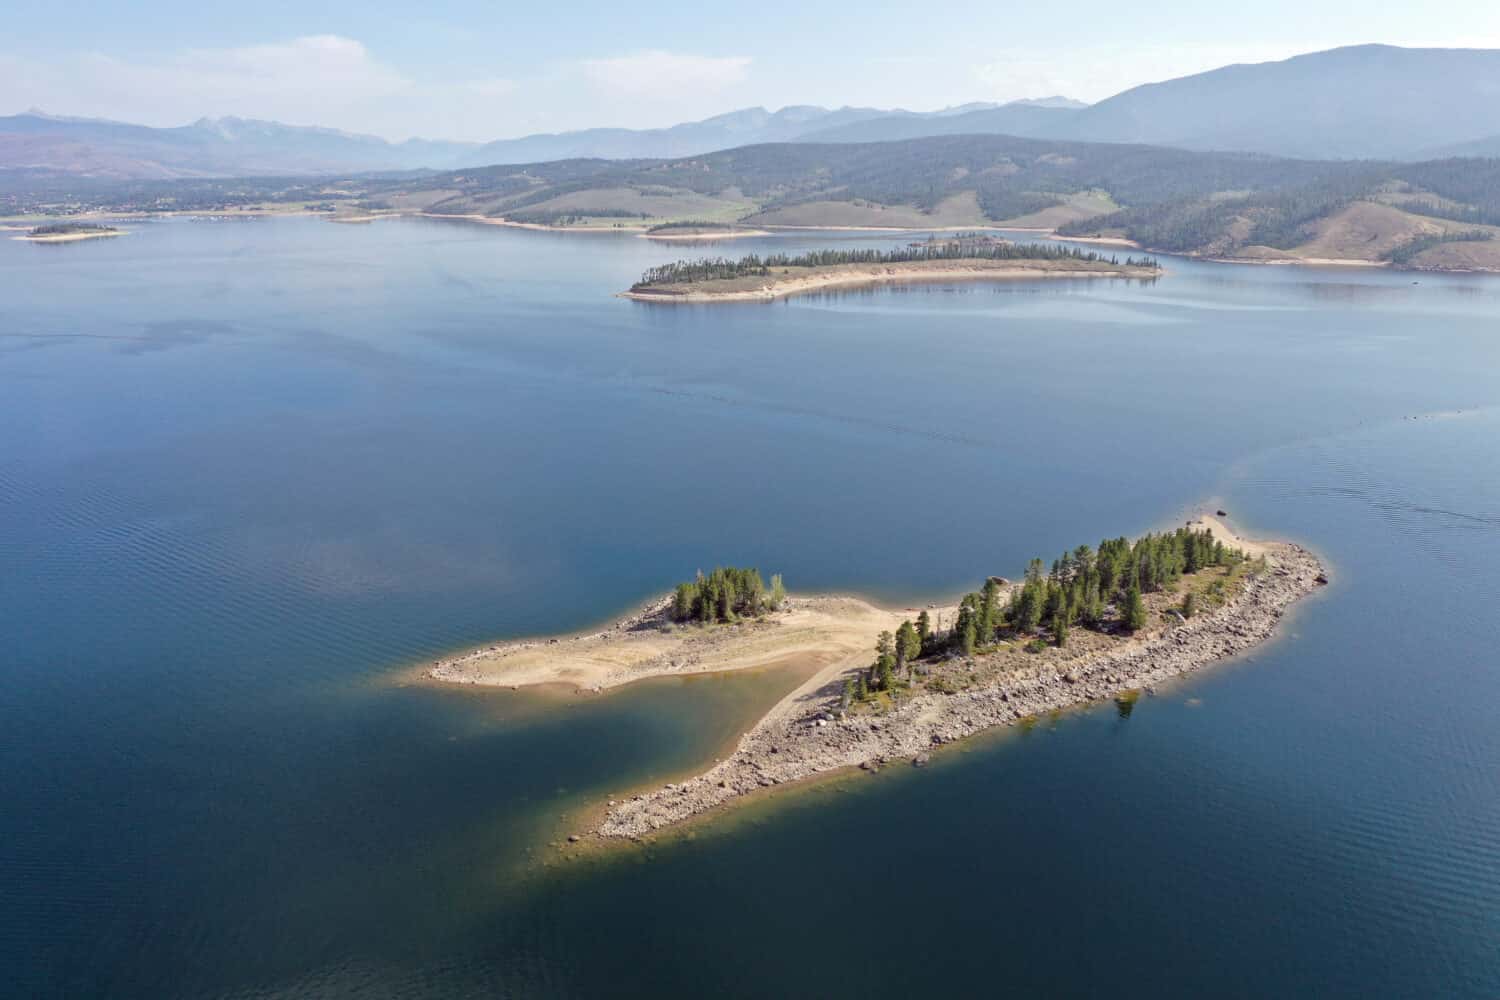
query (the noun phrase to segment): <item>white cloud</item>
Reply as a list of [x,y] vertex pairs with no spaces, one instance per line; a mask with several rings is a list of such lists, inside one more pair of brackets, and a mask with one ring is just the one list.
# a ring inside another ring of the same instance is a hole
[[460,85],[464,91],[479,97],[494,98],[508,96],[516,92],[519,86],[514,80],[498,77],[472,80]]
[[653,50],[619,56],[585,60],[580,64],[585,78],[611,94],[661,100],[686,94],[701,95],[706,92],[720,91],[745,81],[752,61],[749,57],[713,57]]
[[21,105],[161,125],[176,124],[202,116],[234,115],[277,119],[300,124],[324,124],[342,118],[360,103],[400,97],[415,90],[412,81],[376,60],[359,41],[333,35],[299,37],[285,42],[219,49],[191,49],[153,60],[130,62],[99,52],[79,53],[46,62],[17,59],[0,60],[0,91]]
[[540,128],[578,128],[604,124],[635,126],[670,123],[720,112],[730,90],[747,80],[749,57],[718,57],[650,50],[607,57],[556,62],[547,71],[518,80],[502,74],[440,80],[411,78],[379,59],[358,40],[337,35],[311,35],[278,42],[217,49],[195,48],[136,60],[99,52],[62,53],[48,60],[0,55],[0,115],[36,106],[55,113],[109,118],[158,126],[177,125],[203,117],[236,116],[371,132],[398,139],[414,135],[484,141]]

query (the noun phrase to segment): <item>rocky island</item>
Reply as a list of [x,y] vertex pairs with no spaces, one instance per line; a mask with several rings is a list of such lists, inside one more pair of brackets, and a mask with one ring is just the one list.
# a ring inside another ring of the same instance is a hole
[[960,234],[950,238],[932,239],[894,250],[825,250],[797,255],[751,255],[735,260],[721,258],[678,262],[650,269],[623,296],[637,301],[679,303],[770,300],[821,289],[901,282],[1117,277],[1154,280],[1162,272],[1155,259],[1106,257],[1098,253],[1039,243],[1017,243],[978,234]]
[[1292,603],[1328,581],[1318,557],[1297,544],[1240,539],[1215,518],[1205,517],[1176,530],[1131,541],[1120,538],[1068,551],[1048,568],[1035,559],[1018,583],[992,576],[955,606],[890,611],[852,597],[787,595],[776,576],[768,588],[755,570],[721,569],[690,582],[614,626],[587,635],[499,644],[429,665],[425,672],[438,681],[515,687],[559,683],[594,691],[650,677],[800,663],[815,672],[741,737],[733,753],[698,776],[610,803],[590,832],[606,838],[637,838],[719,807],[744,794],[849,768],[875,769],[901,759],[923,764],[934,748],[993,727],[1105,698],[1127,698],[1250,649],[1269,638]]

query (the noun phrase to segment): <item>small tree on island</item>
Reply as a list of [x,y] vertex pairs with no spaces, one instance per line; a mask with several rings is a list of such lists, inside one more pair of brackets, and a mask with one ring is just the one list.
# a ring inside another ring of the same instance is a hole
[[881,631],[877,637],[876,648],[876,659],[870,668],[872,685],[876,690],[889,690],[896,663],[895,641],[890,631]]
[[909,672],[912,662],[921,657],[922,647],[922,642],[917,629],[910,621],[903,621],[896,631],[895,642],[895,648],[897,668],[905,672]]
[[1124,621],[1126,628],[1133,632],[1145,626],[1147,622],[1147,611],[1138,585],[1132,583],[1127,592],[1124,616]]
[[975,652],[977,641],[977,630],[975,622],[971,618],[965,621],[960,637],[960,647],[964,656],[972,656]]

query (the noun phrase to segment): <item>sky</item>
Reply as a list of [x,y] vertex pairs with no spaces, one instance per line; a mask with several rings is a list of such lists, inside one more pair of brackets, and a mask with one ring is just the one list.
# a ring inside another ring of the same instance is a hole
[[1264,0],[1244,5],[1162,0],[1145,5],[1087,0],[1048,4],[969,0],[927,4],[761,0],[753,4],[575,2],[331,0],[259,0],[254,4],[205,4],[200,0],[7,0],[0,40],[0,115],[36,108],[55,114],[110,118],[161,126],[226,115],[335,127],[399,140],[415,136],[476,141],[590,127],[660,127],[745,107],[808,104],[927,110],[967,103],[1062,95],[1093,102],[1134,86],[1239,62],[1259,62],[1349,44],[1500,48],[1500,5],[1491,0],[1424,0],[1423,4],[1333,0]]

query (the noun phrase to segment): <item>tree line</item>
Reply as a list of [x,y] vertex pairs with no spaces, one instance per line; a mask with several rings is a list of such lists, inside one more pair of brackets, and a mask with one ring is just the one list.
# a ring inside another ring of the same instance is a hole
[[[1040,558],[1032,559],[1019,586],[1013,587],[1007,600],[1001,602],[1002,579],[989,577],[980,589],[963,596],[952,624],[943,629],[926,611],[877,637],[875,661],[844,685],[845,705],[879,691],[889,691],[930,669],[926,661],[954,656],[969,656],[1001,640],[1024,641],[1033,651],[1049,644],[1065,648],[1072,629],[1133,633],[1149,624],[1144,595],[1174,587],[1184,575],[1213,567],[1231,567],[1246,560],[1242,550],[1227,547],[1208,531],[1183,527],[1173,531],[1146,535],[1132,542],[1124,537],[1102,540],[1096,549],[1084,544],[1065,552],[1048,567]],[[1186,618],[1197,612],[1197,598],[1190,591],[1178,611]]]
[[1493,239],[1493,233],[1486,230],[1473,230],[1473,231],[1432,234],[1415,237],[1383,253],[1381,259],[1400,265],[1407,265],[1423,252],[1434,247],[1451,242],[1485,242]]
[[[938,241],[889,250],[865,249],[833,249],[809,251],[795,256],[780,253],[764,255],[751,254],[735,260],[721,257],[679,261],[647,269],[633,288],[739,278],[768,276],[773,269],[822,267],[842,265],[879,265],[934,260],[1036,260],[1120,264],[1117,257],[1054,244],[1000,242],[982,245],[957,241]],[[1155,259],[1130,257],[1126,266],[1157,268]]]

